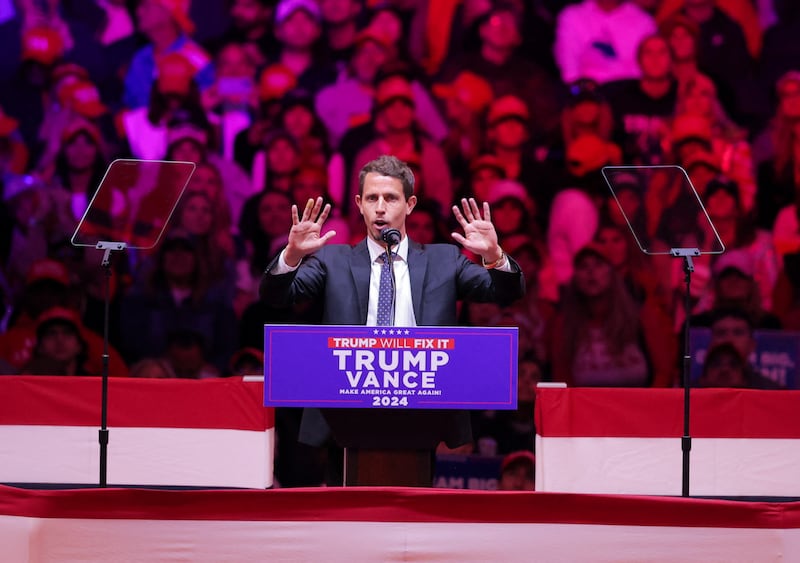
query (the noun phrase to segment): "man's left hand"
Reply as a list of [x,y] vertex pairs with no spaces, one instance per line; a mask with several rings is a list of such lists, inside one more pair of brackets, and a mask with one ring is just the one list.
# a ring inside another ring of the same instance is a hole
[[490,205],[484,201],[482,214],[474,198],[460,200],[463,211],[454,205],[453,212],[458,222],[464,230],[464,235],[457,233],[451,233],[454,240],[473,253],[481,256],[486,263],[493,263],[501,259],[503,255],[499,245],[496,231],[491,221]]

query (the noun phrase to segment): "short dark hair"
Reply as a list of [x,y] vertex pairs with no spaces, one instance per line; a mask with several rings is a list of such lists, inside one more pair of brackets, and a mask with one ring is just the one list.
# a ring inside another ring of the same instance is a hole
[[755,330],[756,326],[752,316],[742,309],[737,307],[720,307],[712,310],[711,313],[711,320],[708,326],[712,327],[721,320],[728,318],[732,318],[743,321],[747,324],[748,328],[751,333]]
[[396,157],[391,155],[382,155],[364,165],[359,174],[359,196],[363,195],[364,184],[367,174],[374,173],[384,176],[395,178],[401,181],[404,195],[407,201],[414,193],[414,188],[415,180],[413,172],[407,164]]

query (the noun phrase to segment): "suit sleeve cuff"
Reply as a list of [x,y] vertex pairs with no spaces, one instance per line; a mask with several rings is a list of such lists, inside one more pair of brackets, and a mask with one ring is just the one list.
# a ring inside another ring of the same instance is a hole
[[300,263],[293,267],[287,264],[284,257],[285,253],[285,249],[283,249],[280,254],[276,262],[275,266],[271,269],[269,273],[273,275],[279,275],[289,273],[295,271],[300,265]]

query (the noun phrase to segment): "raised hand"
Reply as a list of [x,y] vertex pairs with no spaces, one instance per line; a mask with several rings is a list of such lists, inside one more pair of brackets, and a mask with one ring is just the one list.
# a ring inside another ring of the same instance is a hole
[[299,216],[297,204],[292,206],[292,226],[289,233],[288,241],[284,256],[287,265],[294,267],[307,255],[312,254],[324,246],[330,238],[336,235],[336,231],[330,231],[321,236],[321,229],[331,210],[330,204],[326,204],[323,209],[323,198],[319,197],[315,200],[309,199],[304,208],[302,217]]
[[464,231],[463,237],[460,233],[452,233],[452,237],[461,245],[475,254],[480,255],[486,263],[498,261],[502,256],[502,251],[499,247],[497,233],[491,221],[490,204],[483,202],[483,216],[474,198],[460,200],[463,212],[454,204],[453,213]]

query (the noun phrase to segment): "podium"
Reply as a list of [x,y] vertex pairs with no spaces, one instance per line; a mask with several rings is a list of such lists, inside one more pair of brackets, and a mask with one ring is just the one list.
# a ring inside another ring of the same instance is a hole
[[[517,406],[517,327],[382,327],[326,325],[265,325],[264,401],[270,407],[305,407],[300,440],[321,445],[329,435],[345,450],[344,486],[431,486],[435,449],[441,441],[455,447],[471,440],[469,409],[514,410]],[[302,351],[303,363],[313,369],[298,369],[298,351]]]
[[[349,486],[431,486],[433,478],[434,452],[440,442],[463,443],[471,439],[470,414],[465,410],[431,410],[423,409],[408,411],[353,409],[322,409],[321,414],[336,443],[344,449],[344,485]],[[306,412],[305,416],[315,416]]]

